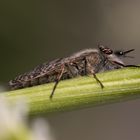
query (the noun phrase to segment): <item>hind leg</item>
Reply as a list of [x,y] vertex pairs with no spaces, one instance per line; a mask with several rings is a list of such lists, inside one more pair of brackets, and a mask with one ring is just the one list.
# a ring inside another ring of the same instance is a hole
[[55,84],[53,88],[52,92],[50,96],[50,98],[51,100],[53,96],[56,88],[61,79],[62,79],[64,72],[65,68],[67,71],[68,74],[69,72],[68,76],[70,73],[70,77],[75,77],[76,76],[71,67],[69,64],[63,64],[61,70],[56,79]]
[[61,79],[61,76],[62,78],[64,71],[64,67],[65,69],[64,65],[63,65],[60,72],[57,77],[56,80],[55,84],[53,88],[52,92],[50,96],[50,98],[51,100],[53,96],[56,88]]

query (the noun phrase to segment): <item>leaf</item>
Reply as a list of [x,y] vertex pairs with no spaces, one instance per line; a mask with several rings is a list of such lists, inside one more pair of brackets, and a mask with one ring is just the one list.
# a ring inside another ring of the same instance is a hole
[[140,96],[140,69],[138,68],[124,68],[126,69],[121,69],[97,74],[98,79],[102,82],[105,88],[101,89],[101,87],[100,86],[92,76],[88,76],[80,77],[68,80],[61,81],[58,86],[56,90],[52,100],[51,101],[49,97],[54,85],[54,83],[46,84],[29,88],[6,92],[5,95],[12,102],[13,102],[18,98],[24,96],[26,99],[29,105],[29,111],[31,116],[44,114],[48,114],[58,112],[71,110],[94,106],[107,104],[117,102],[133,99],[139,98]]

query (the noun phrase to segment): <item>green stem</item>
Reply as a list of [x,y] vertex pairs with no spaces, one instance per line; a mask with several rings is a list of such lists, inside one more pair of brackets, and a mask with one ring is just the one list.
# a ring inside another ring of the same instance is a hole
[[31,88],[27,88],[19,90],[7,92],[6,94],[7,98],[13,101],[15,101],[18,97],[25,96],[30,108],[30,115],[34,115],[49,114],[49,113],[65,111],[82,108],[89,107],[111,103],[116,102],[132,99],[140,97],[140,69],[138,68],[129,68],[125,69],[121,69],[113,71],[97,74],[98,79],[102,82],[105,87],[102,90],[99,84],[98,85],[95,79],[91,76],[80,77],[69,80],[65,80],[60,82],[56,90],[52,100],[49,99],[50,94],[54,85],[54,83],[37,86]]

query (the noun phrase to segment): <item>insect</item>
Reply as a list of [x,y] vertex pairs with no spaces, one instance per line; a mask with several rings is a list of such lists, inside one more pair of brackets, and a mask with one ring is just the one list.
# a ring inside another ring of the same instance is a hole
[[46,63],[44,63],[38,66],[31,71],[20,75],[13,80],[9,81],[9,86],[13,89],[17,89],[34,86],[37,85],[46,83],[55,82],[54,86],[50,95],[50,98],[52,98],[54,94],[56,88],[58,84],[61,80],[73,78],[79,76],[89,75],[93,75],[93,76],[100,85],[102,89],[104,87],[101,81],[97,78],[96,73],[102,72],[115,69],[119,69],[125,67],[138,67],[140,66],[132,65],[125,65],[121,59],[121,58],[125,57],[129,57],[125,55],[135,50],[133,49],[126,51],[118,51],[114,52],[109,48],[99,44],[98,49],[86,49],[76,53],[68,57],[56,59],[50,62]]

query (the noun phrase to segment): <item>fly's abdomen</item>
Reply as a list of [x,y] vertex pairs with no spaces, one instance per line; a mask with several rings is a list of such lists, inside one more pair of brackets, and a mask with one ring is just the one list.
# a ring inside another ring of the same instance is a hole
[[19,89],[27,87],[29,87],[42,84],[52,82],[54,82],[56,77],[57,77],[57,73],[59,73],[60,69],[60,64],[59,64],[61,60],[62,59],[57,59],[48,63],[44,63],[38,66],[31,71],[26,73],[22,75],[20,75],[13,80],[12,79],[9,83],[9,87],[12,89]]
[[19,82],[15,80],[11,80],[10,82],[9,80],[9,88],[13,90],[16,89],[24,88],[23,87],[23,83]]
[[54,82],[57,76],[55,75],[50,76],[46,75],[42,76],[35,78],[27,80],[22,80],[24,79],[20,80],[20,77],[18,77],[15,79],[10,81],[9,84],[10,88],[13,89],[19,89],[23,88],[30,87],[37,85],[39,85],[47,83]]

